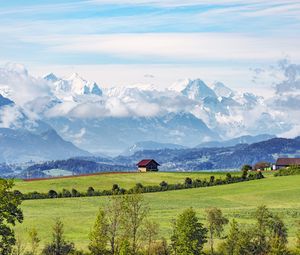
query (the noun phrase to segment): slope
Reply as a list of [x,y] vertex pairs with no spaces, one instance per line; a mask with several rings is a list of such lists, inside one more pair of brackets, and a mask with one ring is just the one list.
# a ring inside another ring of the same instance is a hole
[[[145,198],[151,209],[151,217],[160,223],[161,227],[161,235],[168,237],[170,234],[171,220],[184,209],[192,206],[199,214],[203,221],[205,208],[213,206],[220,207],[229,218],[235,217],[240,222],[249,223],[255,208],[259,205],[264,204],[271,208],[272,211],[280,213],[283,217],[288,226],[290,239],[295,236],[295,221],[300,218],[300,189],[299,184],[300,180],[300,176],[294,176],[290,177],[269,177],[265,179],[243,183],[194,189],[145,194]],[[48,241],[50,237],[51,226],[50,222],[56,217],[60,217],[65,224],[66,235],[68,239],[74,241],[77,246],[82,248],[86,248],[88,241],[88,233],[94,221],[96,213],[99,207],[105,205],[107,198],[103,197],[89,197],[87,198],[77,198],[24,201],[22,207],[24,211],[25,218],[24,225],[17,225],[17,232],[23,234],[29,227],[36,227],[41,235],[43,242]],[[146,173],[144,176],[145,180],[149,177]]]

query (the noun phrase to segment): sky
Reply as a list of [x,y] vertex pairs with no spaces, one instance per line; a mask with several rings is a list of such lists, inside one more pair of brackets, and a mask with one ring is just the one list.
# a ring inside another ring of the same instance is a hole
[[67,76],[76,71],[87,79],[95,80],[102,87],[118,86],[135,83],[150,83],[164,89],[177,80],[188,78],[200,78],[209,83],[219,80],[235,89],[248,90],[258,93],[267,94],[271,83],[253,80],[259,70],[269,68],[276,64],[280,59],[288,58],[295,63],[300,63],[299,41],[300,37],[300,1],[294,0],[166,0],[72,0],[65,1],[51,0],[38,1],[34,0],[17,0],[5,1],[1,0],[0,5],[0,65],[8,62],[24,64],[34,75],[40,76],[52,72],[62,76]]

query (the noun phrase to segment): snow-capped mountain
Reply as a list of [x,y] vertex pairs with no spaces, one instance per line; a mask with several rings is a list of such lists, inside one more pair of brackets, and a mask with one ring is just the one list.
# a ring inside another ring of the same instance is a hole
[[198,79],[194,80],[188,80],[186,87],[180,92],[184,95],[193,100],[202,100],[209,97],[213,98],[217,98],[217,96],[213,89],[209,88],[202,80]]
[[216,82],[214,83],[212,88],[216,95],[220,98],[229,98],[234,96],[234,94],[233,90],[232,90],[226,86],[221,82]]
[[88,81],[80,77],[78,73],[74,73],[69,77],[64,79],[57,77],[54,73],[50,73],[43,78],[51,83],[51,87],[54,93],[58,98],[62,95],[73,95],[71,96],[80,95],[95,95],[100,96],[102,95],[102,91],[98,85],[96,84],[98,83]]
[[26,69],[12,66],[0,68],[0,91],[8,91],[13,103],[0,97],[0,104],[6,105],[0,113],[2,121],[1,127],[14,129],[21,128],[40,134],[49,126],[53,127],[62,138],[85,150],[98,153],[113,154],[121,153],[132,145],[142,141],[152,141],[156,143],[175,144],[192,147],[204,142],[226,140],[243,135],[256,135],[268,132],[272,136],[298,129],[296,125],[300,126],[296,119],[286,117],[282,110],[284,100],[281,98],[281,104],[274,106],[274,102],[253,94],[236,92],[219,81],[209,85],[199,79],[193,80],[189,79],[181,81],[164,90],[155,88],[152,84],[137,84],[121,87],[101,89],[95,82],[91,82],[81,77],[76,73],[66,78],[59,77],[52,73],[48,74],[42,79],[31,76]]
[[63,137],[67,140],[72,141],[81,148],[88,149],[93,152],[106,152],[107,154],[114,155],[121,153],[133,144],[137,142],[145,140],[158,141],[162,143],[171,143],[184,144],[188,146],[196,146],[198,141],[218,140],[219,136],[207,127],[204,122],[193,115],[189,113],[170,113],[162,116],[146,117],[107,117],[91,119],[87,120],[61,117],[47,120],[59,133]]

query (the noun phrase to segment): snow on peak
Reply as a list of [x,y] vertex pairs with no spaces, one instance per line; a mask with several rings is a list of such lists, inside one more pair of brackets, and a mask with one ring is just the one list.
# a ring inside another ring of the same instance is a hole
[[180,92],[185,89],[187,85],[191,80],[189,79],[183,79],[179,80],[172,84],[169,88],[169,90],[176,91],[176,92]]
[[224,97],[229,98],[227,97],[232,97],[234,94],[233,90],[232,90],[225,85],[221,82],[215,82],[213,85],[213,89],[215,93],[216,93],[218,97]]
[[59,78],[52,73],[50,73],[44,77],[44,79],[53,83],[53,88],[56,93],[57,96],[59,97],[60,94],[81,95],[88,95],[92,94],[95,95],[100,96],[102,95],[102,91],[98,85],[94,82],[88,81],[83,78],[77,73],[73,73],[72,75],[65,79]]
[[191,99],[196,100],[202,100],[207,97],[210,97],[217,98],[217,97],[216,93],[201,80],[199,79],[195,79],[197,80],[189,80],[188,84],[186,85],[185,89],[182,90],[181,93]]
[[43,78],[48,81],[53,82],[55,82],[59,80],[59,79],[54,73],[50,73],[46,75],[43,77]]

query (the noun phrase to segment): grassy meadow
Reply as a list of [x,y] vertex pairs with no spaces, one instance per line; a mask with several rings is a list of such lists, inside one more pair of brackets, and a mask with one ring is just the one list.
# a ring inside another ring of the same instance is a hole
[[[283,218],[289,229],[290,244],[292,247],[295,234],[295,222],[300,219],[300,176],[273,177],[270,173],[265,179],[219,186],[143,194],[150,208],[150,217],[160,223],[161,231],[161,236],[169,237],[171,232],[171,221],[185,208],[192,207],[198,212],[198,216],[204,221],[206,208],[215,206],[221,208],[226,216],[231,219],[235,218],[240,222],[247,224],[252,222],[252,216],[256,206],[266,204],[271,210],[280,214]],[[80,198],[71,198],[36,200],[28,200],[23,202],[22,207],[25,219],[23,224],[16,225],[17,233],[25,238],[27,230],[33,227],[37,228],[41,238],[44,243],[51,239],[51,227],[55,218],[59,216],[65,224],[66,237],[75,243],[78,248],[85,249],[88,243],[88,234],[95,218],[98,208],[105,205],[108,197],[82,197]],[[116,183],[123,187],[132,187],[136,182],[140,182],[144,185],[149,184],[156,184],[163,180],[169,183],[182,182],[186,176],[193,178],[208,178],[213,173],[146,173],[142,174],[101,175],[68,179],[61,179],[45,181],[23,182],[17,182],[16,188],[26,192],[35,190],[46,191],[50,188],[55,189],[70,188],[74,187],[84,191],[89,186],[100,189],[111,188],[112,184]]]
[[[51,189],[58,191],[60,191],[64,188],[70,190],[73,188],[83,192],[87,190],[90,186],[97,190],[110,190],[114,184],[118,184],[121,187],[127,189],[132,188],[137,183],[142,183],[144,186],[149,185],[157,185],[164,180],[170,184],[183,183],[185,178],[188,177],[195,179],[200,178],[209,180],[210,176],[214,175],[216,178],[225,176],[227,172],[181,172],[177,173],[165,172],[154,172],[142,173],[134,172],[132,173],[103,173],[98,175],[80,176],[70,178],[50,179],[32,181],[28,182],[20,180],[16,180],[16,184],[15,189],[17,189],[24,193],[32,191],[44,192],[47,193]],[[232,175],[236,174],[240,176],[241,172],[233,172]]]

